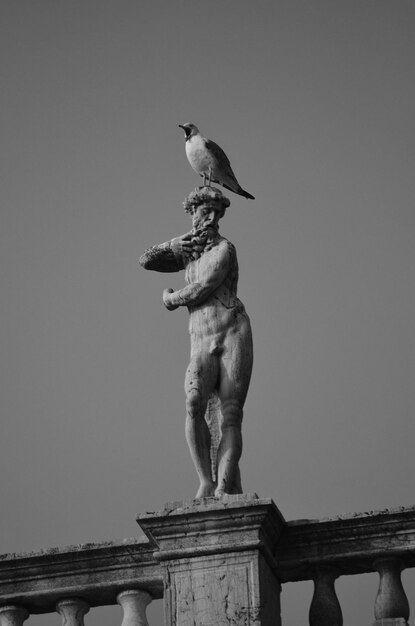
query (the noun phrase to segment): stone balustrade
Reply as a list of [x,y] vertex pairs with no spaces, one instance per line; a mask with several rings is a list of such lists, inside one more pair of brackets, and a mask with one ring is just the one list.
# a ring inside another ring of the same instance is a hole
[[277,626],[281,624],[279,598],[281,584],[305,580],[314,580],[314,593],[310,608],[309,620],[310,626],[342,626],[342,611],[335,590],[335,580],[341,576],[378,571],[379,589],[374,605],[375,626],[408,626],[409,605],[401,580],[401,570],[415,566],[415,507],[337,517],[332,519],[285,521],[272,500],[246,496],[229,496],[226,501],[210,499],[170,505],[162,512],[140,516],[139,522],[149,539],[112,543],[90,544],[20,555],[11,554],[0,557],[0,626],[21,626],[33,614],[58,612],[64,626],[84,626],[84,617],[93,607],[120,604],[123,614],[120,626],[147,626],[146,607],[152,599],[164,598],[166,626],[219,626],[223,624]]
[[93,607],[118,604],[123,608],[122,626],[148,626],[145,611],[149,601],[163,597],[163,582],[159,566],[153,557],[154,547],[145,540],[129,540],[121,543],[88,544],[65,548],[52,549],[30,554],[11,554],[0,557],[0,626],[21,626],[30,614],[51,613],[55,611],[62,617],[62,626],[83,626],[84,615]]
[[288,522],[282,537],[278,557],[278,569],[281,582],[308,580],[314,580],[314,594],[310,609],[310,626],[339,626],[343,623],[341,609],[335,591],[335,580],[342,575],[353,575],[371,572],[379,572],[379,587],[374,606],[375,626],[407,626],[409,615],[409,604],[401,580],[401,570],[415,567],[415,507],[403,508],[344,516],[323,520],[305,520]]

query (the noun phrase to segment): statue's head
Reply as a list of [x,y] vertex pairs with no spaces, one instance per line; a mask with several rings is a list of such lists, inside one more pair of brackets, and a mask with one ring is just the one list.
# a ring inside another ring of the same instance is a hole
[[183,203],[186,212],[193,216],[193,215],[199,206],[204,205],[214,208],[221,213],[220,218],[225,214],[226,208],[230,206],[230,200],[222,194],[221,190],[215,187],[205,186],[196,189],[190,193]]

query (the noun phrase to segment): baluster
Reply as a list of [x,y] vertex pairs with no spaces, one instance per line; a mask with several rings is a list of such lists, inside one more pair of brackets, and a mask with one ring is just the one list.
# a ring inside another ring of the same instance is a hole
[[398,559],[386,558],[375,561],[374,566],[379,573],[380,577],[379,588],[375,602],[374,612],[375,614],[376,626],[406,626],[409,618],[409,603],[401,582],[401,572],[403,568],[403,563]]
[[13,605],[6,606],[0,607],[0,626],[22,626],[23,622],[29,617],[29,612],[22,607]]
[[146,616],[146,607],[152,600],[152,596],[147,592],[139,590],[127,590],[120,593],[117,597],[117,601],[121,606],[123,610],[123,615],[122,626],[149,626]]
[[341,608],[335,590],[335,580],[337,577],[337,572],[331,568],[318,568],[314,577],[314,593],[309,612],[309,622],[310,626],[342,626],[343,621]]
[[84,600],[77,598],[70,598],[59,601],[56,607],[56,611],[62,616],[62,626],[84,626],[84,616],[89,610],[89,605]]

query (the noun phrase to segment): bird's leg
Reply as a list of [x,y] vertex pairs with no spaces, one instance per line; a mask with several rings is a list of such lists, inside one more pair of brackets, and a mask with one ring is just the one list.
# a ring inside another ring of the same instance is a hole
[[203,172],[202,176],[203,178],[203,186],[206,186],[206,172]]
[[212,168],[209,168],[208,183],[209,188],[211,185],[211,180]]

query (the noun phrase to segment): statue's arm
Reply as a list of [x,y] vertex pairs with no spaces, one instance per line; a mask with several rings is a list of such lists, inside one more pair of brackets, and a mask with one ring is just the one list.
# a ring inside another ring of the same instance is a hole
[[206,273],[204,278],[198,282],[188,284],[185,288],[175,291],[169,289],[165,289],[163,295],[163,300],[165,305],[169,310],[173,310],[180,306],[196,306],[204,302],[224,281],[229,271],[230,255],[229,250],[227,246],[221,246],[217,248],[217,253],[212,259],[210,271]]
[[148,270],[152,270],[160,272],[176,272],[184,269],[184,250],[183,245],[186,241],[188,234],[175,238],[170,241],[157,245],[153,246],[145,251],[143,255],[138,259],[141,266]]

